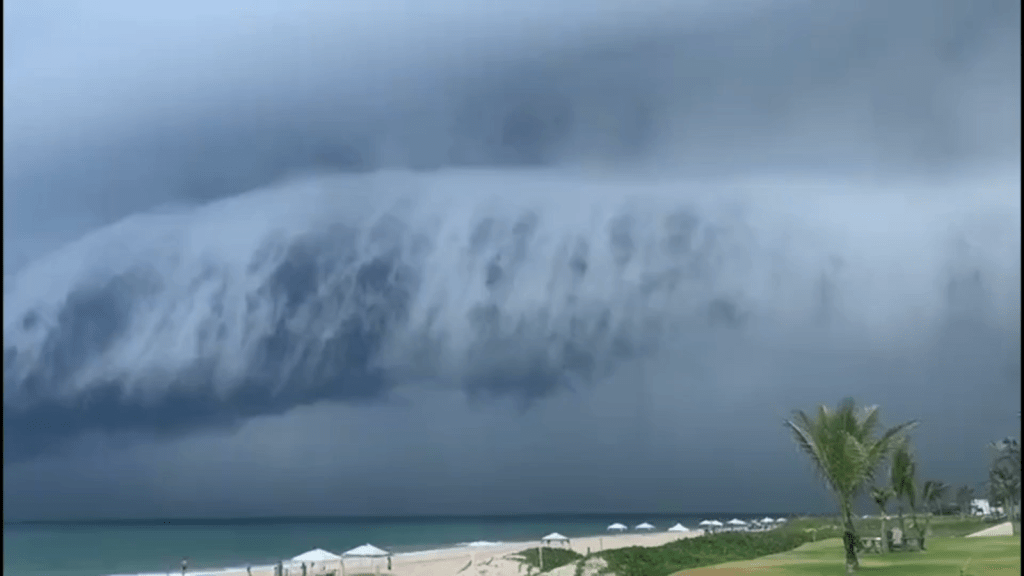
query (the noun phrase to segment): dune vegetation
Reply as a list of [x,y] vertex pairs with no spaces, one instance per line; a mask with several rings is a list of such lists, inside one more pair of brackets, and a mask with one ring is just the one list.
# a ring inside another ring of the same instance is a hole
[[[543,547],[543,569],[547,571],[581,560],[584,556],[572,550],[563,548]],[[541,548],[531,548],[520,552],[510,557],[519,561],[528,567],[539,570],[541,567]]]
[[742,532],[722,533],[704,537],[683,539],[657,547],[630,547],[604,551],[596,554],[608,564],[605,573],[617,576],[655,576],[671,574],[685,568],[705,566],[731,561],[752,559],[793,549],[823,536],[837,536],[840,532],[834,527],[820,526],[819,530],[807,531],[795,526],[758,533],[746,533]]

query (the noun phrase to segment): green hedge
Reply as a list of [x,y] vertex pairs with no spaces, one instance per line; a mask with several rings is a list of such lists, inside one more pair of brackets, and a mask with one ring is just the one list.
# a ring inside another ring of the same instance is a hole
[[620,576],[666,576],[681,570],[735,561],[752,559],[763,556],[788,551],[813,540],[840,536],[839,531],[834,529],[820,529],[813,533],[798,529],[779,529],[760,533],[735,532],[678,540],[659,547],[631,547],[604,551],[596,554],[609,564],[606,572]]

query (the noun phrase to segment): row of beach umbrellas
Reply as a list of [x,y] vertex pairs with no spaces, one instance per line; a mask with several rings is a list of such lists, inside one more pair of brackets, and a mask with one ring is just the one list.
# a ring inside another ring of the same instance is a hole
[[[626,525],[619,523],[615,523],[608,526],[607,531],[614,531],[623,532],[629,529]],[[649,531],[654,529],[655,527],[648,523],[645,522],[638,525],[633,529],[638,530],[645,530]]]
[[293,558],[288,562],[293,565],[301,563],[307,563],[311,565],[315,563],[323,563],[322,564],[338,562],[344,575],[344,564],[342,560],[352,558],[364,558],[377,559],[390,557],[393,554],[368,543],[342,553],[340,556],[325,550],[318,548],[308,551]]
[[[626,525],[619,523],[615,523],[608,526],[607,531],[614,531],[623,532],[629,529]],[[655,526],[645,522],[638,525],[633,529],[637,530],[650,531],[655,530]],[[671,532],[684,532],[690,530],[680,523],[678,523],[667,530]]]
[[[343,553],[340,556],[319,548],[307,552],[292,558],[291,562],[295,563],[306,562],[340,562],[346,558],[385,558],[392,554],[368,543]],[[718,528],[726,525],[738,527],[747,526],[751,524],[736,517],[724,523],[717,520],[703,520],[697,525],[707,528]],[[765,525],[770,524],[784,523],[787,519],[783,518],[773,519],[768,516],[760,520],[755,520],[751,523]],[[563,541],[568,542],[568,538],[556,532],[543,537],[541,542]],[[629,529],[626,525],[619,523],[614,523],[608,526],[608,531],[624,532]],[[646,522],[636,525],[634,530],[651,531],[656,528],[652,524]],[[669,532],[685,532],[690,530],[680,523],[678,523],[668,529]]]
[[299,555],[290,560],[294,562],[312,562],[335,561],[342,559],[344,557],[385,557],[392,554],[368,543],[345,552],[340,556],[319,548],[314,549]]
[[704,520],[698,524],[700,526],[714,528],[718,528],[727,525],[735,527],[743,527],[751,525],[749,524],[765,525],[781,523],[787,522],[785,518],[773,519],[769,517],[766,517],[760,520],[755,520],[748,522],[735,518],[732,519],[723,524],[723,523],[717,520]]
[[[747,526],[752,523],[763,525],[779,523],[783,523],[787,520],[784,518],[773,519],[769,517],[749,522],[734,518],[724,523],[717,520],[704,520],[697,525],[712,528],[722,527],[726,525],[738,527]],[[615,523],[608,526],[607,530],[615,532],[623,532],[629,529],[626,525],[619,523]],[[667,530],[671,532],[682,532],[690,530],[678,522]],[[652,525],[645,522],[636,526],[634,530],[652,531],[656,528]]]

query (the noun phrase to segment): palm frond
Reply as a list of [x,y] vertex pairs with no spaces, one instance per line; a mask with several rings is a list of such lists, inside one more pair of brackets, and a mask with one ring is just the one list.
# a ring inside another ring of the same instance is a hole
[[824,405],[819,405],[814,416],[800,410],[794,411],[791,419],[785,422],[792,432],[797,447],[810,457],[817,472],[831,489],[844,499],[862,492],[875,477],[881,463],[892,451],[904,432],[912,428],[917,422],[905,423],[888,430],[880,437],[876,437],[879,419],[879,410],[877,406],[858,408],[852,399],[846,398],[834,409]]
[[877,429],[879,421],[879,407],[876,405],[863,408],[859,420],[860,435],[864,436],[870,436]]
[[917,489],[915,484],[916,466],[911,455],[908,442],[904,439],[898,443],[893,453],[890,474],[890,482],[897,498],[906,499],[911,508],[915,508],[917,501]]
[[870,475],[870,467],[869,456],[870,448],[865,446],[860,439],[851,434],[847,433],[845,439],[845,448],[846,462],[844,479],[846,493],[855,494],[859,492]]
[[815,436],[817,429],[814,421],[801,411],[796,411],[792,420],[787,420],[786,424],[792,432],[795,441],[799,449],[809,456],[816,471],[821,478],[830,488],[835,489],[831,476],[828,463],[829,459],[822,444]]

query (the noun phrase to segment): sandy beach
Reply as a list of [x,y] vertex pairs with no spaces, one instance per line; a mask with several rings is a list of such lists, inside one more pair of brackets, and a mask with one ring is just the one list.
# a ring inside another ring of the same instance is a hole
[[[387,571],[387,560],[345,559],[345,575],[376,573],[398,576],[518,576],[526,571],[517,560],[506,558],[520,551],[538,546],[540,542],[520,542],[516,543],[500,543],[484,546],[471,546],[395,555],[392,559],[392,569]],[[585,555],[589,552],[635,546],[655,547],[680,539],[696,537],[704,533],[700,530],[679,533],[659,532],[648,534],[633,533],[586,537],[571,540],[567,546],[555,544],[550,547],[568,548]],[[192,576],[247,576],[246,569],[216,571],[190,570],[188,574]],[[339,570],[338,562],[331,562],[325,565],[317,565],[307,570],[307,576],[313,576]],[[252,567],[251,575],[256,576],[273,576],[273,568],[268,566]],[[302,576],[301,568],[285,566],[287,576]],[[570,567],[568,571],[562,570],[569,574],[575,573],[575,567]]]

